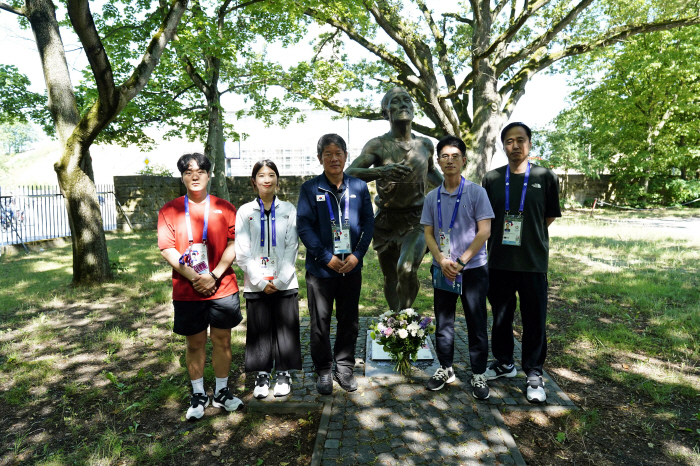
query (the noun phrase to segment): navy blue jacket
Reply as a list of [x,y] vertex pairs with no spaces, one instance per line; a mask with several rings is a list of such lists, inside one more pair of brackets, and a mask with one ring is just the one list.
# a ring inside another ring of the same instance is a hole
[[345,217],[340,213],[345,207],[345,196],[350,194],[350,213],[349,217],[351,248],[359,263],[350,273],[360,273],[364,257],[369,247],[374,232],[374,215],[371,199],[367,185],[364,181],[344,174],[343,180],[346,188],[339,204],[324,173],[302,184],[297,207],[297,229],[299,237],[306,248],[306,271],[319,278],[329,278],[343,276],[327,266],[333,256],[333,241],[330,218],[326,196],[330,196],[331,203],[336,221]]

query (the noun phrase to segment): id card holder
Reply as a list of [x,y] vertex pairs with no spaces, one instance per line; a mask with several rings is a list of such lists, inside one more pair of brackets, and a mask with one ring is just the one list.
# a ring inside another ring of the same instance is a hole
[[520,246],[522,238],[522,231],[523,217],[521,216],[506,215],[504,219],[504,223],[502,243],[503,245]]
[[449,232],[447,233],[440,231],[440,235],[439,237],[440,241],[439,248],[442,253],[447,257],[450,258],[451,253],[450,240],[450,236]]
[[259,258],[260,267],[263,277],[264,281],[271,281],[277,278],[276,262],[276,258],[272,255],[270,256],[263,256]]
[[347,254],[352,253],[350,242],[350,231],[349,226],[340,227],[333,225],[332,229],[334,244],[334,254]]
[[195,272],[199,274],[207,274],[210,272],[209,268],[206,244],[200,243],[194,243],[191,247],[191,255],[192,267]]

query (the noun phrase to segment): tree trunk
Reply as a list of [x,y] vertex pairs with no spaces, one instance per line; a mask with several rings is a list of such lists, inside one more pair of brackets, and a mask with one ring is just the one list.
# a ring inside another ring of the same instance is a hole
[[64,147],[62,158],[55,166],[59,183],[64,195],[72,235],[73,257],[73,284],[86,284],[103,282],[111,278],[111,272],[101,214],[95,184],[85,171],[78,166],[78,161],[90,158],[86,144],[79,142],[74,136]]
[[27,16],[33,31],[41,59],[48,95],[48,107],[54,121],[59,139],[63,147],[62,157],[54,166],[65,201],[71,230],[73,250],[73,284],[105,281],[111,277],[111,273],[101,215],[94,182],[94,176],[88,148],[71,136],[80,120],[63,46],[55,14],[55,6],[51,0],[33,0],[27,2]]
[[[210,91],[207,97],[208,123],[208,131],[207,140],[205,146],[205,154],[212,163],[212,177],[210,181],[210,193],[220,198],[230,202],[230,197],[226,180],[225,154],[224,149],[223,122],[222,108],[220,102],[220,95],[218,91],[218,80],[212,80],[213,81],[209,86]],[[218,71],[220,65],[220,60],[211,58],[210,61],[210,66],[216,66]],[[213,75],[218,78],[218,72]]]

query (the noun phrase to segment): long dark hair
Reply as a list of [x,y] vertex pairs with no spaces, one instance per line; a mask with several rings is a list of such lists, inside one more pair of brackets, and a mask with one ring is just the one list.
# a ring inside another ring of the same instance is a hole
[[251,179],[251,183],[255,190],[256,188],[257,190],[255,182],[256,177],[261,168],[266,166],[270,168],[275,172],[278,182],[279,187],[279,179],[280,175],[276,165],[272,160],[268,159],[262,159],[255,163],[252,172]]

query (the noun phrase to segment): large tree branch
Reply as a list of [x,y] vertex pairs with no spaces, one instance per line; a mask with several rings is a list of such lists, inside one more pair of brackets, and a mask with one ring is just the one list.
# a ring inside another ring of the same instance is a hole
[[471,25],[473,28],[474,24],[474,20],[462,16],[455,13],[443,13],[442,16],[445,17],[449,17],[461,22]]
[[449,59],[447,53],[447,46],[444,40],[444,37],[434,20],[430,11],[423,0],[417,0],[418,7],[422,12],[429,26],[434,38],[439,59],[438,63],[445,79],[449,91],[455,90],[456,86],[454,74],[451,68]]
[[341,30],[351,39],[399,71],[405,74],[415,74],[411,68],[402,60],[371,42],[357,32],[352,26],[347,23],[342,22],[336,18],[326,18],[316,10],[310,8],[305,10],[306,15],[315,19],[326,23],[336,28]]
[[13,6],[3,2],[0,2],[0,10],[4,10],[17,15],[21,16],[26,17],[26,10],[24,7],[20,8],[13,7]]
[[520,14],[511,24],[508,29],[492,42],[486,50],[482,51],[476,51],[477,53],[473,60],[477,61],[487,57],[493,53],[501,44],[509,41],[522,27],[527,20],[542,7],[547,4],[551,0],[538,0],[534,5],[528,6],[526,3],[526,6]]
[[185,70],[192,81],[197,88],[208,98],[209,96],[210,90],[207,84],[204,79],[200,76],[195,67],[187,55],[183,55],[181,58],[185,66]]
[[118,104],[112,68],[96,28],[89,6],[88,0],[68,0],[67,5],[67,10],[72,25],[82,44],[88,59],[98,90],[99,99],[103,107],[110,110]]
[[496,66],[496,75],[499,76],[504,71],[514,64],[524,59],[532,54],[535,50],[547,45],[564,29],[584,10],[594,1],[592,0],[582,0],[563,18],[555,25],[517,52],[510,54],[502,59]]
[[500,0],[499,2],[493,10],[491,15],[492,21],[495,21],[498,16],[500,13],[510,0]]
[[250,0],[250,1],[239,4],[233,6],[229,9],[224,11],[226,15],[231,12],[236,10],[241,9],[253,4],[261,2],[267,0]]

